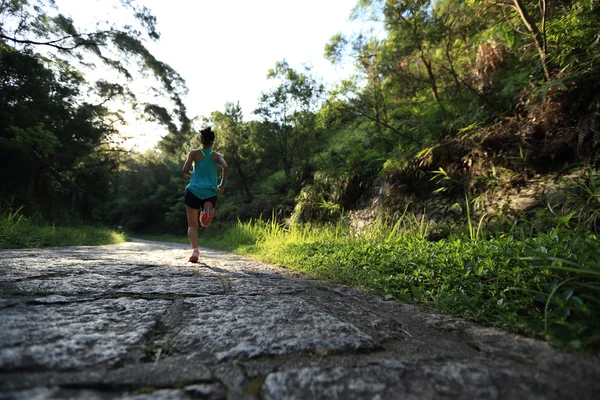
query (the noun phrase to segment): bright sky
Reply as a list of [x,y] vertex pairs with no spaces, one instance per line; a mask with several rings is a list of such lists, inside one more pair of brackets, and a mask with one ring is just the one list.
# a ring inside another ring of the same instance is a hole
[[[162,37],[158,43],[147,43],[148,48],[157,58],[173,67],[186,81],[189,91],[185,101],[190,117],[209,116],[211,112],[224,109],[225,102],[239,102],[247,120],[251,118],[261,92],[268,90],[271,84],[266,78],[267,71],[278,61],[286,59],[292,68],[300,70],[303,64],[313,65],[313,76],[323,79],[325,83],[332,84],[347,76],[351,71],[332,66],[323,56],[325,45],[332,36],[339,32],[348,34],[361,29],[360,23],[348,21],[351,11],[357,0],[183,0],[139,0],[139,4],[147,5],[157,18],[157,25]],[[81,21],[103,18],[112,10],[97,0],[56,0],[60,11],[71,15],[77,25],[81,26]],[[139,139],[135,141],[140,151],[153,147],[164,132],[162,128],[152,125],[131,121],[128,130]]]

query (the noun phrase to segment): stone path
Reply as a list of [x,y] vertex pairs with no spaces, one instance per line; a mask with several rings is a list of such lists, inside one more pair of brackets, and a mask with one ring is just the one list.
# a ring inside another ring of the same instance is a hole
[[224,252],[203,250],[200,264],[187,264],[187,246],[141,242],[132,242],[112,246],[0,251],[0,399],[395,399],[600,399],[600,361],[591,357],[559,352],[543,344],[439,315],[425,313],[414,307],[344,286],[306,279],[299,274]]

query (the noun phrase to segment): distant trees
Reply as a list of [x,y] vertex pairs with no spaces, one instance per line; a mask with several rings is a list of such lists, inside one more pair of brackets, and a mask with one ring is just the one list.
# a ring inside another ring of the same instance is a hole
[[325,91],[324,86],[316,81],[310,74],[310,70],[300,73],[295,70],[284,60],[276,63],[275,67],[269,71],[267,77],[278,81],[279,85],[273,89],[262,94],[260,98],[259,107],[253,112],[262,119],[262,139],[266,150],[274,154],[290,183],[297,181],[297,177],[291,176],[294,169],[301,173],[306,169],[317,141],[318,134],[315,122],[315,113],[319,108]]
[[[168,126],[171,132],[161,146],[168,152],[181,146],[183,134],[189,132],[190,124],[182,98],[187,91],[184,81],[171,67],[155,58],[144,46],[143,40],[159,40],[155,18],[147,8],[137,6],[135,1],[120,1],[121,6],[130,13],[132,20],[120,27],[109,21],[99,21],[94,30],[79,29],[75,21],[60,12],[53,1],[0,1],[0,167],[3,171],[0,197],[19,204],[26,204],[30,213],[36,211],[54,219],[58,218],[60,212],[78,214],[90,219],[94,202],[106,197],[110,183],[109,174],[117,169],[122,152],[115,143],[116,130],[115,123],[123,119],[118,112],[109,108],[110,102],[115,100],[128,102],[139,109],[139,101],[127,85],[119,80],[112,81],[102,78],[95,82],[88,82],[84,71],[99,62],[115,71],[118,75],[130,81],[135,77],[134,66],[150,74],[160,83],[154,88],[169,97],[174,107],[171,112],[161,104],[141,103],[141,109],[145,115]],[[179,126],[173,120],[173,114],[178,120]]]
[[[489,126],[515,114],[516,107],[540,108],[552,92],[575,86],[579,81],[597,82],[600,75],[599,6],[594,0],[537,1],[531,0],[358,0],[352,17],[375,22],[381,29],[334,35],[325,46],[325,56],[333,63],[353,62],[355,74],[328,92],[310,68],[296,69],[283,59],[266,74],[273,85],[260,94],[259,103],[250,121],[244,121],[240,104],[230,103],[203,121],[212,124],[217,134],[216,149],[224,153],[231,168],[227,197],[219,203],[220,218],[233,220],[269,216],[289,217],[293,210],[304,220],[338,218],[342,208],[351,208],[386,179],[392,179],[411,165],[415,157],[429,160],[439,141],[467,136],[479,127]],[[130,17],[122,26],[103,20],[92,30],[83,29],[54,7],[53,1],[0,0],[0,198],[57,220],[73,215],[135,230],[179,232],[186,220],[181,200],[186,181],[180,174],[182,156],[199,144],[183,102],[187,90],[183,79],[169,65],[156,59],[146,48],[145,42],[160,39],[151,11],[131,0],[114,0]],[[159,152],[128,154],[116,145],[117,125],[124,118],[111,104],[128,101],[140,114],[167,127],[168,133],[159,143]],[[138,69],[164,102],[146,102],[131,88]],[[91,82],[85,72],[98,62],[116,73]]]
[[82,76],[65,64],[53,64],[54,71],[45,66],[40,57],[29,51],[18,51],[0,42],[0,116],[0,167],[3,171],[1,188],[2,198],[11,198],[20,204],[26,204],[30,211],[39,210],[52,217],[56,217],[60,208],[67,206],[71,211],[80,211],[83,199],[91,193],[85,189],[86,175],[110,170],[115,166],[113,156],[95,154],[96,149],[102,146],[115,131],[103,120],[107,112],[104,107],[87,103],[76,104],[77,97],[81,94]]
[[187,230],[185,211],[183,204],[184,189],[188,182],[181,172],[182,162],[171,160],[162,154],[150,150],[143,153],[133,153],[123,160],[118,171],[112,176],[110,182],[112,186],[111,195],[103,202],[95,207],[94,211],[98,220],[113,226],[120,226],[128,232],[183,234]]
[[252,183],[251,177],[256,176],[257,170],[257,163],[256,154],[253,154],[249,137],[249,130],[243,120],[242,108],[238,104],[226,103],[224,112],[214,111],[211,116],[218,134],[215,146],[220,151],[225,154],[228,163],[233,173],[231,174],[236,176],[235,180],[240,182],[246,196],[246,201],[252,201],[253,197],[250,187]]

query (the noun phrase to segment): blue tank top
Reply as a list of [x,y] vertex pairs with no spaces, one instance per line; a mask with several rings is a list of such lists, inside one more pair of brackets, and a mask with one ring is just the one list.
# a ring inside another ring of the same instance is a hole
[[217,184],[217,165],[211,157],[212,149],[207,150],[206,153],[202,148],[200,150],[204,156],[199,162],[195,163],[191,176],[191,181],[186,187],[186,189],[191,191],[194,195],[200,199],[207,199],[218,195]]

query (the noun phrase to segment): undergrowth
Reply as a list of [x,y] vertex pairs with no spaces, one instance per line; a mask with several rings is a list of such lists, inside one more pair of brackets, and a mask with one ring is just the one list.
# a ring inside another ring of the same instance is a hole
[[[465,195],[466,225],[454,227],[439,240],[433,240],[439,227],[406,212],[393,220],[382,220],[358,232],[343,222],[327,224],[284,224],[271,220],[260,219],[229,225],[214,224],[200,232],[199,245],[237,252],[302,271],[318,278],[374,290],[387,298],[395,298],[420,304],[425,307],[533,337],[545,339],[557,347],[597,351],[600,347],[600,242],[598,238],[599,192],[600,178],[595,171],[590,170],[563,189],[561,200],[543,209],[512,218],[506,216],[472,215],[476,200]],[[187,243],[187,238],[179,238],[178,242]]]
[[388,298],[396,298],[421,304],[449,314],[458,315],[490,325],[503,327],[515,332],[548,340],[554,345],[574,349],[597,349],[600,341],[600,244],[596,234],[569,225],[566,219],[558,219],[552,229],[536,232],[528,237],[522,237],[523,230],[516,229],[518,222],[512,225],[512,233],[504,233],[492,238],[488,232],[482,232],[476,239],[467,234],[437,241],[427,241],[427,231],[419,221],[405,217],[394,225],[381,224],[359,233],[353,232],[345,224],[284,226],[275,222],[260,220],[239,223],[217,236],[205,237],[203,245],[232,250],[302,271],[319,278],[375,290]]
[[87,226],[58,226],[24,216],[21,208],[14,209],[9,206],[2,206],[0,210],[0,249],[17,248],[28,248],[58,246],[114,244],[124,242],[126,239],[124,234],[107,228]]

